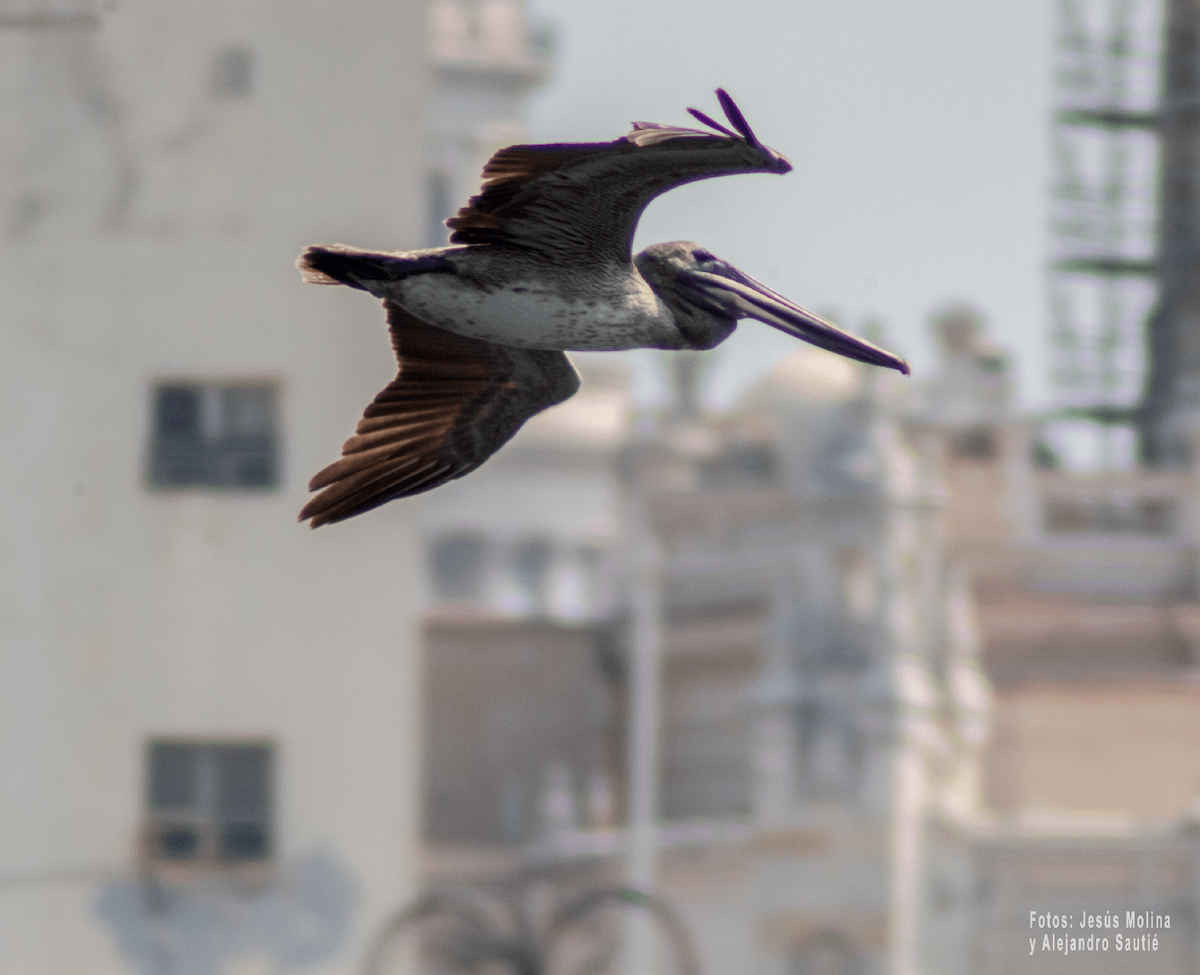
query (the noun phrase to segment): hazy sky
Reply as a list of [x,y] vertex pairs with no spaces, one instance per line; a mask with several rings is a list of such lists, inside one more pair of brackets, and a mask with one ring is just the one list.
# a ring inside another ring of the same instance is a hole
[[[650,206],[641,223],[636,246],[664,240],[693,239],[805,306],[835,313],[842,324],[856,330],[867,317],[882,321],[886,344],[910,358],[919,377],[935,363],[927,325],[930,312],[952,300],[968,300],[986,315],[993,338],[1016,354],[1023,398],[1034,403],[1046,395],[1046,281],[1048,150],[1053,15],[1051,0],[767,0],[744,2],[641,0],[530,0],[532,14],[553,24],[558,35],[554,78],[532,99],[531,136],[536,141],[599,141],[621,136],[633,119],[687,124],[689,104],[721,118],[712,89],[722,85],[734,96],[759,138],[791,159],[796,169],[786,176],[741,176],[703,182],[673,191]],[[713,377],[712,399],[723,402],[793,348],[796,341],[755,322],[745,322],[725,347]]]

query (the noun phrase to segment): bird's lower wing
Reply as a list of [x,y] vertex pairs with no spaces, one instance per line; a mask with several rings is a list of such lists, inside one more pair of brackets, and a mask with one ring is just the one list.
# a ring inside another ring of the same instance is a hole
[[309,483],[310,490],[321,490],[300,512],[300,520],[311,519],[311,527],[339,521],[396,499],[424,492],[472,471],[503,446],[531,416],[572,396],[579,387],[579,376],[563,352],[517,349],[459,336],[431,327],[393,303],[385,302],[393,345],[400,366],[397,376],[367,407],[354,435],[343,445],[342,458],[316,474]]

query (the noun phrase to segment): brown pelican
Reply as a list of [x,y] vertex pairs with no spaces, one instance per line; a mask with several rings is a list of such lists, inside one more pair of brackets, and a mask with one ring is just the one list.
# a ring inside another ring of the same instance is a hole
[[655,244],[633,257],[632,242],[639,215],[653,198],[678,185],[725,174],[790,172],[790,162],[759,141],[730,97],[720,88],[716,93],[732,129],[693,108],[688,111],[711,131],[640,122],[623,139],[599,144],[515,145],[497,152],[483,168],[481,192],[449,220],[450,247],[415,251],[375,252],[339,245],[309,247],[297,262],[308,283],[351,285],[383,299],[399,373],[370,404],[338,460],[312,477],[309,490],[321,490],[299,513],[315,527],[344,519],[399,498],[429,490],[478,468],[533,415],[572,396],[580,381],[564,350],[711,349],[728,337],[742,318],[755,318],[805,341],[856,360],[909,373],[906,361],[842,330],[788,300],[690,241]]

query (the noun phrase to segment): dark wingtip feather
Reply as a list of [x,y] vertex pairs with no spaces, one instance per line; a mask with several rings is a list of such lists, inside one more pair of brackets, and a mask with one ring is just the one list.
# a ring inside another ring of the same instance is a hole
[[298,522],[302,523],[308,520],[310,529],[314,529],[328,522],[328,518],[323,517],[315,507],[313,503],[316,499],[314,498],[304,505],[297,518]]
[[762,146],[733,100],[723,88],[717,88],[716,94],[724,112],[732,125],[751,145]]
[[737,134],[732,131],[725,126],[716,121],[706,114],[697,109],[689,107],[688,112],[699,121],[708,126],[733,138],[738,138]]

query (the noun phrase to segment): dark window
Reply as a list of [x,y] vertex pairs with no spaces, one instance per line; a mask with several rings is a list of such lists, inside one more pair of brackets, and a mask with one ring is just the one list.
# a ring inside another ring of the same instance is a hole
[[1115,497],[1105,498],[1085,498],[1049,498],[1043,506],[1043,527],[1048,534],[1093,534],[1104,535],[1123,534],[1161,536],[1170,535],[1175,531],[1178,520],[1176,505],[1172,499]]
[[953,453],[957,458],[972,460],[989,460],[994,458],[997,452],[997,447],[994,433],[990,429],[981,427],[965,431],[957,435],[953,443]]
[[771,484],[777,474],[777,462],[775,452],[770,444],[747,441],[728,445],[717,457],[703,465],[702,470],[705,486],[717,490],[761,487]]
[[190,387],[161,387],[156,402],[156,430],[167,438],[201,439],[201,395],[199,389]]
[[223,100],[246,99],[252,94],[254,79],[254,67],[252,53],[248,47],[241,45],[231,45],[218,51],[213,59],[210,76],[210,89],[214,97]]
[[194,826],[167,823],[160,826],[156,851],[161,858],[172,860],[192,860],[200,854],[200,831]]
[[272,384],[237,384],[166,382],[156,385],[153,394],[153,428],[148,470],[148,483],[157,488],[226,488],[246,490],[271,489],[278,486],[277,388]]
[[548,543],[538,540],[532,540],[519,544],[513,552],[512,573],[515,586],[528,603],[531,611],[540,612],[545,608],[548,578],[551,556],[551,549]]
[[150,806],[159,809],[185,809],[194,807],[199,799],[197,790],[199,753],[196,746],[179,744],[162,744],[154,747],[151,753]]
[[147,797],[148,815],[148,855],[157,860],[176,862],[240,863],[269,860],[271,848],[273,748],[265,743],[171,742],[153,742],[149,745]]
[[478,601],[484,596],[484,584],[486,544],[483,538],[473,535],[456,535],[441,539],[434,545],[432,555],[432,566],[435,594],[441,601]]
[[860,975],[863,969],[861,959],[850,940],[836,931],[821,931],[811,937],[791,953],[788,967],[789,975]]

